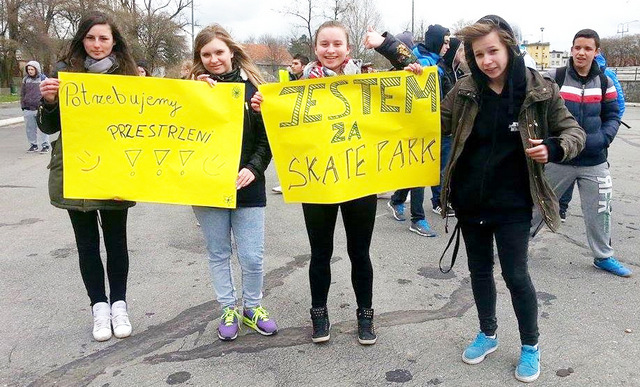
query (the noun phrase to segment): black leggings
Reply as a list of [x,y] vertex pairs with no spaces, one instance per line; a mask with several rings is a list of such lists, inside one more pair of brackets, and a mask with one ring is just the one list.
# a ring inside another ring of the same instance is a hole
[[473,293],[480,323],[480,330],[487,335],[494,335],[497,329],[496,308],[496,290],[493,272],[494,259],[493,244],[493,237],[495,239],[503,277],[511,295],[512,303],[518,321],[521,343],[528,345],[537,345],[539,336],[537,320],[538,313],[536,293],[528,271],[528,258],[527,254],[529,237],[530,221],[506,224],[482,224],[460,221],[462,234],[465,242],[471,279]]
[[[92,306],[98,302],[109,302],[113,303],[120,300],[126,301],[126,287],[129,263],[126,234],[127,209],[122,210],[101,210],[98,219],[98,211],[83,212],[72,210],[68,210],[74,231],[79,258],[80,271]],[[100,255],[100,236],[98,226],[101,223],[107,256],[107,273],[110,291],[110,296],[107,300],[104,279],[104,270]]]
[[311,248],[311,259],[309,269],[309,277],[313,307],[321,307],[326,305],[331,279],[330,259],[333,253],[333,241],[338,209],[340,207],[346,233],[348,254],[351,261],[351,280],[355,292],[358,308],[372,308],[372,298],[373,270],[370,258],[369,251],[375,222],[377,199],[376,194],[338,204],[303,204],[304,217]]

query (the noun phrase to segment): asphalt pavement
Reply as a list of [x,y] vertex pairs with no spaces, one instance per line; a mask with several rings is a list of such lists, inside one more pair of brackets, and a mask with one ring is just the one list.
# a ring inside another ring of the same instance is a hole
[[[162,386],[166,385],[325,386],[519,386],[513,375],[520,349],[517,325],[506,287],[496,268],[500,348],[477,366],[464,365],[460,354],[479,329],[463,250],[452,272],[444,276],[438,270],[438,260],[450,235],[444,234],[444,221],[428,210],[427,219],[438,233],[437,238],[424,238],[408,231],[409,223],[395,221],[388,212],[385,199],[380,199],[371,251],[374,268],[374,303],[378,343],[364,348],[356,340],[355,299],[350,282],[350,267],[342,224],[338,220],[328,307],[333,327],[330,341],[320,346],[310,342],[308,266],[309,248],[300,204],[285,204],[280,195],[267,194],[264,305],[278,322],[280,330],[276,336],[266,338],[245,328],[234,342],[220,342],[216,335],[219,311],[209,278],[204,241],[190,207],[140,203],[129,211],[130,264],[128,302],[134,332],[130,338],[99,343],[92,340],[90,304],[80,277],[74,239],[67,213],[48,204],[47,185],[49,154],[28,154],[23,124],[0,126],[0,385],[21,386]],[[538,294],[542,373],[536,386],[640,386],[640,294],[638,285],[640,240],[640,107],[628,107],[625,120],[633,129],[622,128],[609,151],[614,192],[612,241],[618,259],[636,272],[631,278],[619,278],[592,267],[577,193],[571,203],[568,219],[557,235],[544,230],[530,245],[530,270]],[[278,184],[272,165],[267,172],[267,188]],[[235,277],[240,284],[238,264],[234,258]],[[428,192],[425,207],[429,210]]]

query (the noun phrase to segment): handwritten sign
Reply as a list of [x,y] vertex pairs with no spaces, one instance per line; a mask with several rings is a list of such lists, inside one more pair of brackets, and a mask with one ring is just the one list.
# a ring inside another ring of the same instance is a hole
[[213,87],[203,82],[127,76],[74,73],[60,73],[61,84],[59,94],[62,130],[64,175],[64,196],[68,198],[115,199],[234,208],[236,204],[236,181],[241,149],[244,100],[244,84],[220,83]]
[[261,85],[260,90],[264,97],[262,112],[278,175],[286,202],[322,203],[338,203],[371,194],[403,188],[438,185],[440,172],[440,130],[439,93],[436,67],[427,67],[420,76],[404,71],[311,79],[290,83],[282,83]]

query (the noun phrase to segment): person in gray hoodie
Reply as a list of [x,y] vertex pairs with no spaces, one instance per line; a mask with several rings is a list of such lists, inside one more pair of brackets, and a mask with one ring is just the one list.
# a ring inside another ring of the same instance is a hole
[[21,106],[23,113],[26,129],[27,139],[31,145],[27,152],[38,152],[38,143],[42,144],[40,150],[43,154],[50,150],[49,140],[49,136],[40,131],[38,128],[36,120],[37,111],[41,97],[41,93],[39,87],[41,82],[47,78],[41,71],[41,65],[36,61],[29,61],[25,67],[25,77],[23,78],[21,92]]

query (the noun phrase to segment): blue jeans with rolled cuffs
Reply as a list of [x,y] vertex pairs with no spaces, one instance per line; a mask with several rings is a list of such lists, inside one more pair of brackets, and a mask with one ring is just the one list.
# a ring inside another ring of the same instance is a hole
[[255,307],[261,305],[264,272],[263,267],[265,207],[245,207],[233,209],[194,206],[193,210],[205,237],[209,258],[209,267],[212,280],[217,299],[222,308],[236,305],[236,293],[233,281],[230,261],[232,253],[232,234],[237,250],[237,254],[242,272],[242,290],[243,304],[245,308]]

